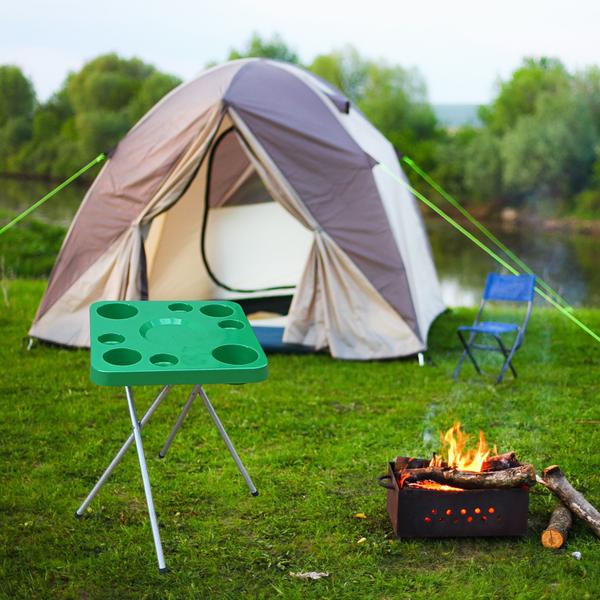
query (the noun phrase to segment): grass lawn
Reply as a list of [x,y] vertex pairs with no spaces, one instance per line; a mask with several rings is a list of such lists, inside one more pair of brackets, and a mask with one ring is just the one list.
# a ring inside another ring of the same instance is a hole
[[[552,309],[536,308],[525,344],[515,360],[520,377],[497,386],[465,365],[460,383],[453,383],[451,373],[459,354],[454,327],[473,318],[473,310],[456,310],[437,319],[429,336],[432,365],[419,369],[415,360],[359,363],[336,361],[326,356],[271,356],[269,380],[249,386],[208,386],[206,390],[261,493],[252,498],[200,401],[196,403],[165,460],[156,457],[190,389],[175,388],[143,433],[169,574],[158,574],[136,454],[131,450],[92,504],[85,519],[75,520],[74,512],[129,432],[130,424],[122,389],[92,386],[88,376],[88,353],[36,345],[28,352],[26,334],[45,284],[41,281],[5,280],[0,302],[2,384],[0,388],[2,456],[0,467],[0,594],[8,598],[56,597],[75,598],[518,598],[600,598],[600,542],[582,525],[576,522],[565,550],[545,550],[538,540],[556,500],[538,485],[531,494],[529,534],[523,539],[394,540],[385,509],[385,492],[376,485],[376,478],[396,454],[425,455],[438,448],[437,432],[459,419],[471,434],[483,429],[500,451],[512,450],[539,469],[556,462],[594,505],[600,505],[600,409],[597,401],[600,346]],[[289,572],[328,571],[330,576],[317,582],[292,579]],[[137,388],[137,407],[141,414],[159,388]],[[600,311],[577,311],[595,329],[600,331]],[[574,550],[583,553],[579,562],[570,555]],[[362,521],[352,516],[360,511],[368,516]]]

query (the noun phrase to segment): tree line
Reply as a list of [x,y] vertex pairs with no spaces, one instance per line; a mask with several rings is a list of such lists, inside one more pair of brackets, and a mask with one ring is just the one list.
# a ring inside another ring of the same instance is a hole
[[[267,39],[254,34],[243,48],[231,50],[228,60],[251,56],[273,58],[303,66],[338,87],[392,143],[399,153],[406,154],[466,204],[493,215],[504,207],[513,207],[544,215],[575,215],[586,218],[600,217],[600,69],[595,66],[572,73],[558,60],[553,58],[525,59],[507,80],[498,83],[496,96],[489,105],[479,107],[480,126],[464,126],[450,131],[439,123],[428,100],[425,82],[418,70],[366,58],[350,45],[315,57],[310,64],[301,64],[298,54],[277,35]],[[0,65],[0,172],[65,178],[100,152],[113,147],[142,115],[181,81],[139,60],[106,54],[89,61],[79,72],[69,74],[58,91],[43,103],[37,99],[33,84],[17,66]],[[414,183],[432,195],[412,173]]]

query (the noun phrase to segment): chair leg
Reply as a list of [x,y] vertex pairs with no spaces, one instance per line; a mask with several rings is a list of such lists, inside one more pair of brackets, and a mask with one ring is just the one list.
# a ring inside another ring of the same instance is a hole
[[505,361],[503,365],[500,373],[496,381],[497,384],[501,383],[509,366],[513,374],[514,378],[517,378],[517,374],[515,369],[512,363],[512,358],[513,358],[517,348],[517,339],[513,344],[509,353],[506,348],[502,342],[498,337],[494,336],[498,342],[503,353],[505,357]]
[[457,379],[465,359],[468,356],[477,372],[479,375],[483,374],[473,355],[470,349],[470,345],[473,341],[474,335],[473,333],[470,334],[468,343],[464,338],[461,332],[457,330],[457,334],[464,348],[464,351],[455,370],[453,374],[453,377],[456,381]]

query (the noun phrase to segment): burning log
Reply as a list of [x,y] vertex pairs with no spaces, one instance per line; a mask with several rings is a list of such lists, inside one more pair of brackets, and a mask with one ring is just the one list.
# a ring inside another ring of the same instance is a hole
[[485,472],[494,471],[498,471],[511,468],[518,467],[520,464],[514,452],[510,452],[503,454],[489,457],[482,463],[481,471]]
[[543,546],[547,548],[557,549],[562,547],[566,541],[568,534],[572,524],[572,515],[569,509],[562,504],[558,504],[552,514],[547,528],[542,532],[541,541]]
[[403,470],[399,471],[399,479],[400,487],[407,483],[429,480],[442,484],[465,489],[500,488],[506,488],[519,487],[524,485],[530,487],[536,483],[535,472],[532,465],[523,465],[516,467],[509,468],[499,471],[475,472],[439,467],[432,467]]
[[581,493],[574,489],[562,472],[558,465],[553,465],[544,469],[541,481],[547,488],[553,492],[572,513],[583,521],[594,533],[598,537],[600,537],[600,512],[590,503],[585,498]]
[[395,460],[395,468],[397,473],[405,469],[424,468],[429,466],[431,461],[430,459],[426,459],[410,457],[397,456]]

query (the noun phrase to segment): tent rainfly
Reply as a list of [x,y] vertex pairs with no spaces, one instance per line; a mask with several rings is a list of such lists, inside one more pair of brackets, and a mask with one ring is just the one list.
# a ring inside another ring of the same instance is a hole
[[288,314],[275,321],[252,321],[258,336],[277,325],[283,343],[328,350],[334,358],[371,359],[410,355],[425,350],[429,326],[444,307],[427,237],[413,196],[378,166],[380,162],[404,178],[393,147],[339,91],[301,68],[272,60],[244,59],[210,69],[191,82],[179,86],[159,102],[122,139],[88,191],[66,237],[29,334],[40,339],[68,346],[89,347],[89,304],[99,300],[233,299],[260,308],[260,302],[288,298]]

